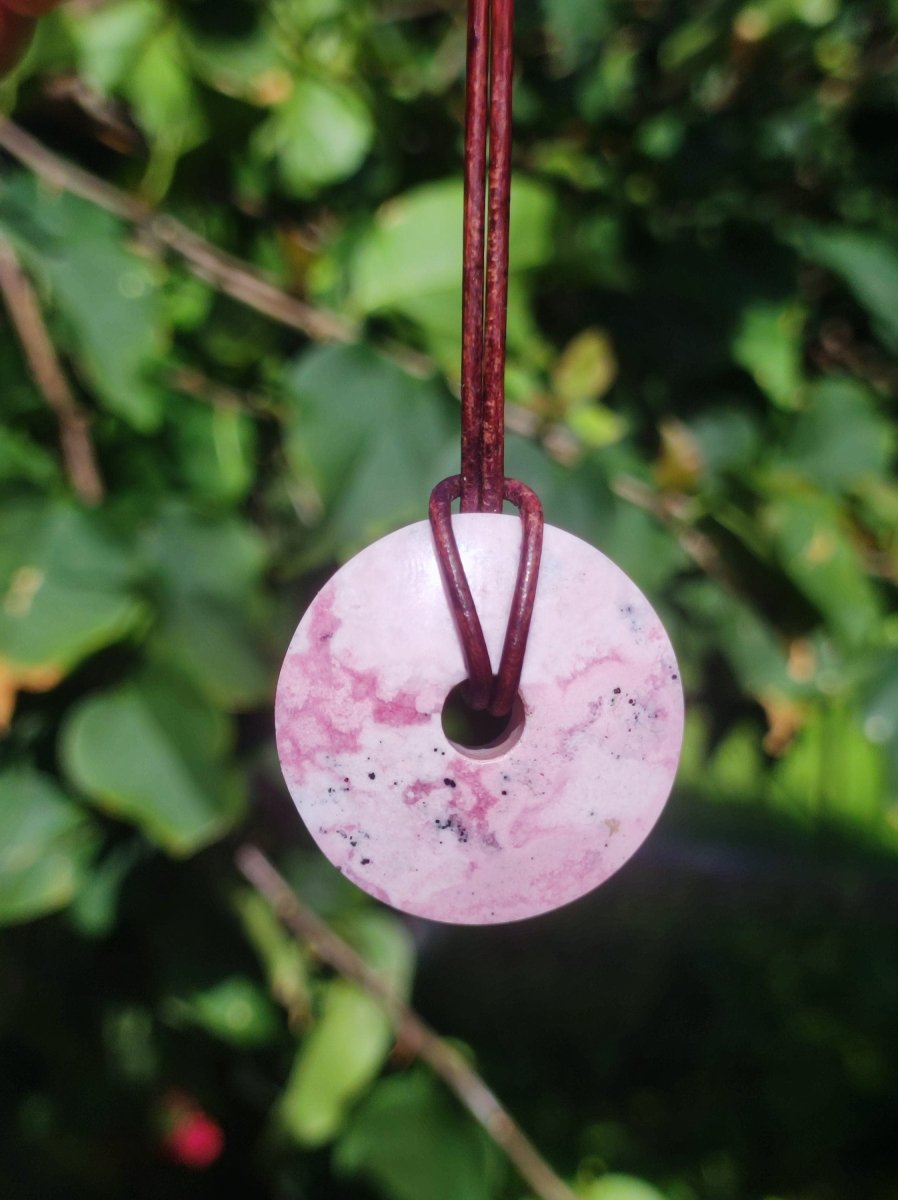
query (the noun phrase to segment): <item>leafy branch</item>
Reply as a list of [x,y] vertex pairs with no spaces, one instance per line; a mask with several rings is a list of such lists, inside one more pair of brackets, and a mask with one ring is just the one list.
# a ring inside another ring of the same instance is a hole
[[7,119],[0,121],[0,146],[47,183],[85,199],[120,219],[134,225],[142,239],[156,249],[167,249],[178,255],[195,275],[233,299],[317,341],[330,342],[351,342],[359,335],[355,324],[336,313],[307,304],[272,284],[263,274],[235,256],[219,248],[170,215],[160,213],[145,203],[56,154],[13,122]]
[[575,1200],[574,1194],[543,1158],[505,1108],[459,1050],[443,1039],[412,1009],[400,1000],[354,949],[300,899],[262,851],[254,845],[244,845],[237,854],[237,866],[249,883],[263,896],[277,916],[293,935],[308,945],[318,957],[347,979],[358,985],[379,1002],[406,1050],[421,1059],[439,1076],[491,1138],[504,1152],[523,1178],[542,1200]]

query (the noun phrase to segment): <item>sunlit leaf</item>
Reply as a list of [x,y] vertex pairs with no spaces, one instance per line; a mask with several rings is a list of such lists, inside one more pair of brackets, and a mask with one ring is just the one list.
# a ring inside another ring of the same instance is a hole
[[[457,288],[461,273],[463,197],[461,179],[449,179],[423,186],[390,201],[379,210],[370,231],[360,240],[351,265],[352,299],[363,312],[414,305],[416,298]],[[543,265],[552,253],[552,225],[555,207],[551,193],[543,185],[521,176],[513,181],[510,230],[510,272],[520,271]]]
[[126,636],[143,620],[143,608],[133,595],[130,576],[132,569],[122,548],[109,534],[102,516],[62,502],[42,504],[32,500],[7,503],[0,512],[0,664],[12,672],[42,669],[60,678],[89,654]]
[[312,196],[324,186],[352,175],[359,167],[367,154],[373,135],[373,122],[367,107],[357,92],[342,84],[306,76],[298,79],[289,95],[274,111],[266,124],[258,131],[257,146],[264,155],[275,158],[282,182],[289,191],[298,196]]
[[803,376],[802,367],[802,338],[804,313],[796,304],[777,304],[755,303],[744,312],[740,326],[733,341],[733,358],[750,373],[760,388],[775,404],[785,408],[796,408],[802,399]]
[[817,607],[837,634],[851,643],[858,643],[873,635],[881,614],[881,605],[874,589],[861,564],[858,553],[850,540],[844,519],[835,502],[827,497],[808,493],[780,497],[767,505],[763,520],[772,537],[782,568],[798,587]]
[[149,674],[108,691],[90,694],[73,707],[61,731],[61,751],[64,768],[71,782],[104,811],[139,826],[149,838],[174,855],[185,856],[217,839],[239,819],[243,808],[243,785],[226,757],[230,733],[224,717],[176,679]]

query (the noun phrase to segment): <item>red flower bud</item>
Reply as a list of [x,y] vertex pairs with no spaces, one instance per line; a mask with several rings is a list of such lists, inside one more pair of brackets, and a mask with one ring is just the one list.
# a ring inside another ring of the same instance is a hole
[[224,1135],[220,1126],[197,1107],[191,1098],[181,1093],[170,1093],[165,1102],[167,1130],[162,1143],[166,1155],[174,1161],[194,1169],[206,1169],[220,1157],[224,1147]]

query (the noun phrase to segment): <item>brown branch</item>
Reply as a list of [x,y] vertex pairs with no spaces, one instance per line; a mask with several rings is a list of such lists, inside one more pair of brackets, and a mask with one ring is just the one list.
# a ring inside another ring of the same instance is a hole
[[200,370],[192,366],[180,365],[169,370],[165,376],[166,383],[175,390],[200,400],[214,407],[239,410],[257,417],[283,419],[283,413],[275,402],[263,394],[247,391],[238,391],[210,378]]
[[35,290],[19,263],[12,246],[0,238],[0,292],[22,347],[32,377],[43,398],[58,420],[62,454],[67,474],[74,489],[85,503],[96,506],[103,499],[104,488],[89,430],[89,418],[78,404],[60,364],[44,320]]
[[619,497],[654,516],[671,532],[685,552],[705,574],[729,591],[737,593],[738,589],[719,553],[717,547],[711,538],[691,525],[677,510],[682,504],[675,499],[665,497],[640,481],[628,476],[618,476],[611,481],[611,490]]
[[79,196],[121,219],[134,225],[142,239],[152,246],[170,250],[184,260],[194,274],[233,299],[317,341],[351,342],[358,337],[358,326],[336,313],[312,306],[290,295],[270,282],[261,272],[198,235],[177,219],[157,212],[143,201],[128,194],[56,154],[9,119],[0,121],[0,146],[52,186]]
[[405,1050],[418,1056],[443,1080],[492,1139],[504,1152],[526,1182],[542,1200],[575,1200],[574,1194],[548,1164],[459,1050],[441,1038],[370,969],[358,953],[315,913],[303,903],[258,847],[247,844],[237,852],[237,866],[249,883],[264,897],[278,917],[294,936],[306,943],[318,957],[346,978],[357,984],[381,1004]]

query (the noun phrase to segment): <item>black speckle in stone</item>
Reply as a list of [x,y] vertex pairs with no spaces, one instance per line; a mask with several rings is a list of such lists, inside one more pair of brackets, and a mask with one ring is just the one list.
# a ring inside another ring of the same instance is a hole
[[502,790],[501,793],[502,796],[507,796],[507,794],[508,794],[506,790]]
[[[469,834],[467,828],[456,815],[451,815],[445,820],[436,819],[435,824],[441,830],[449,830],[454,833],[460,842],[464,843],[468,841]],[[442,838],[439,843],[442,844]]]
[[327,789],[329,795],[330,794],[334,794],[335,790],[332,786]]
[[375,780],[376,776],[375,772],[369,772],[368,777],[371,780]]
[[457,785],[455,780],[447,777],[443,781],[445,786],[455,789]]
[[630,698],[628,701],[629,706],[630,705],[634,707],[636,702],[634,698]]
[[361,861],[361,865],[367,865],[371,862],[371,858],[363,858],[359,861]]
[[613,690],[613,694],[617,695],[621,694],[621,688],[616,686]]

